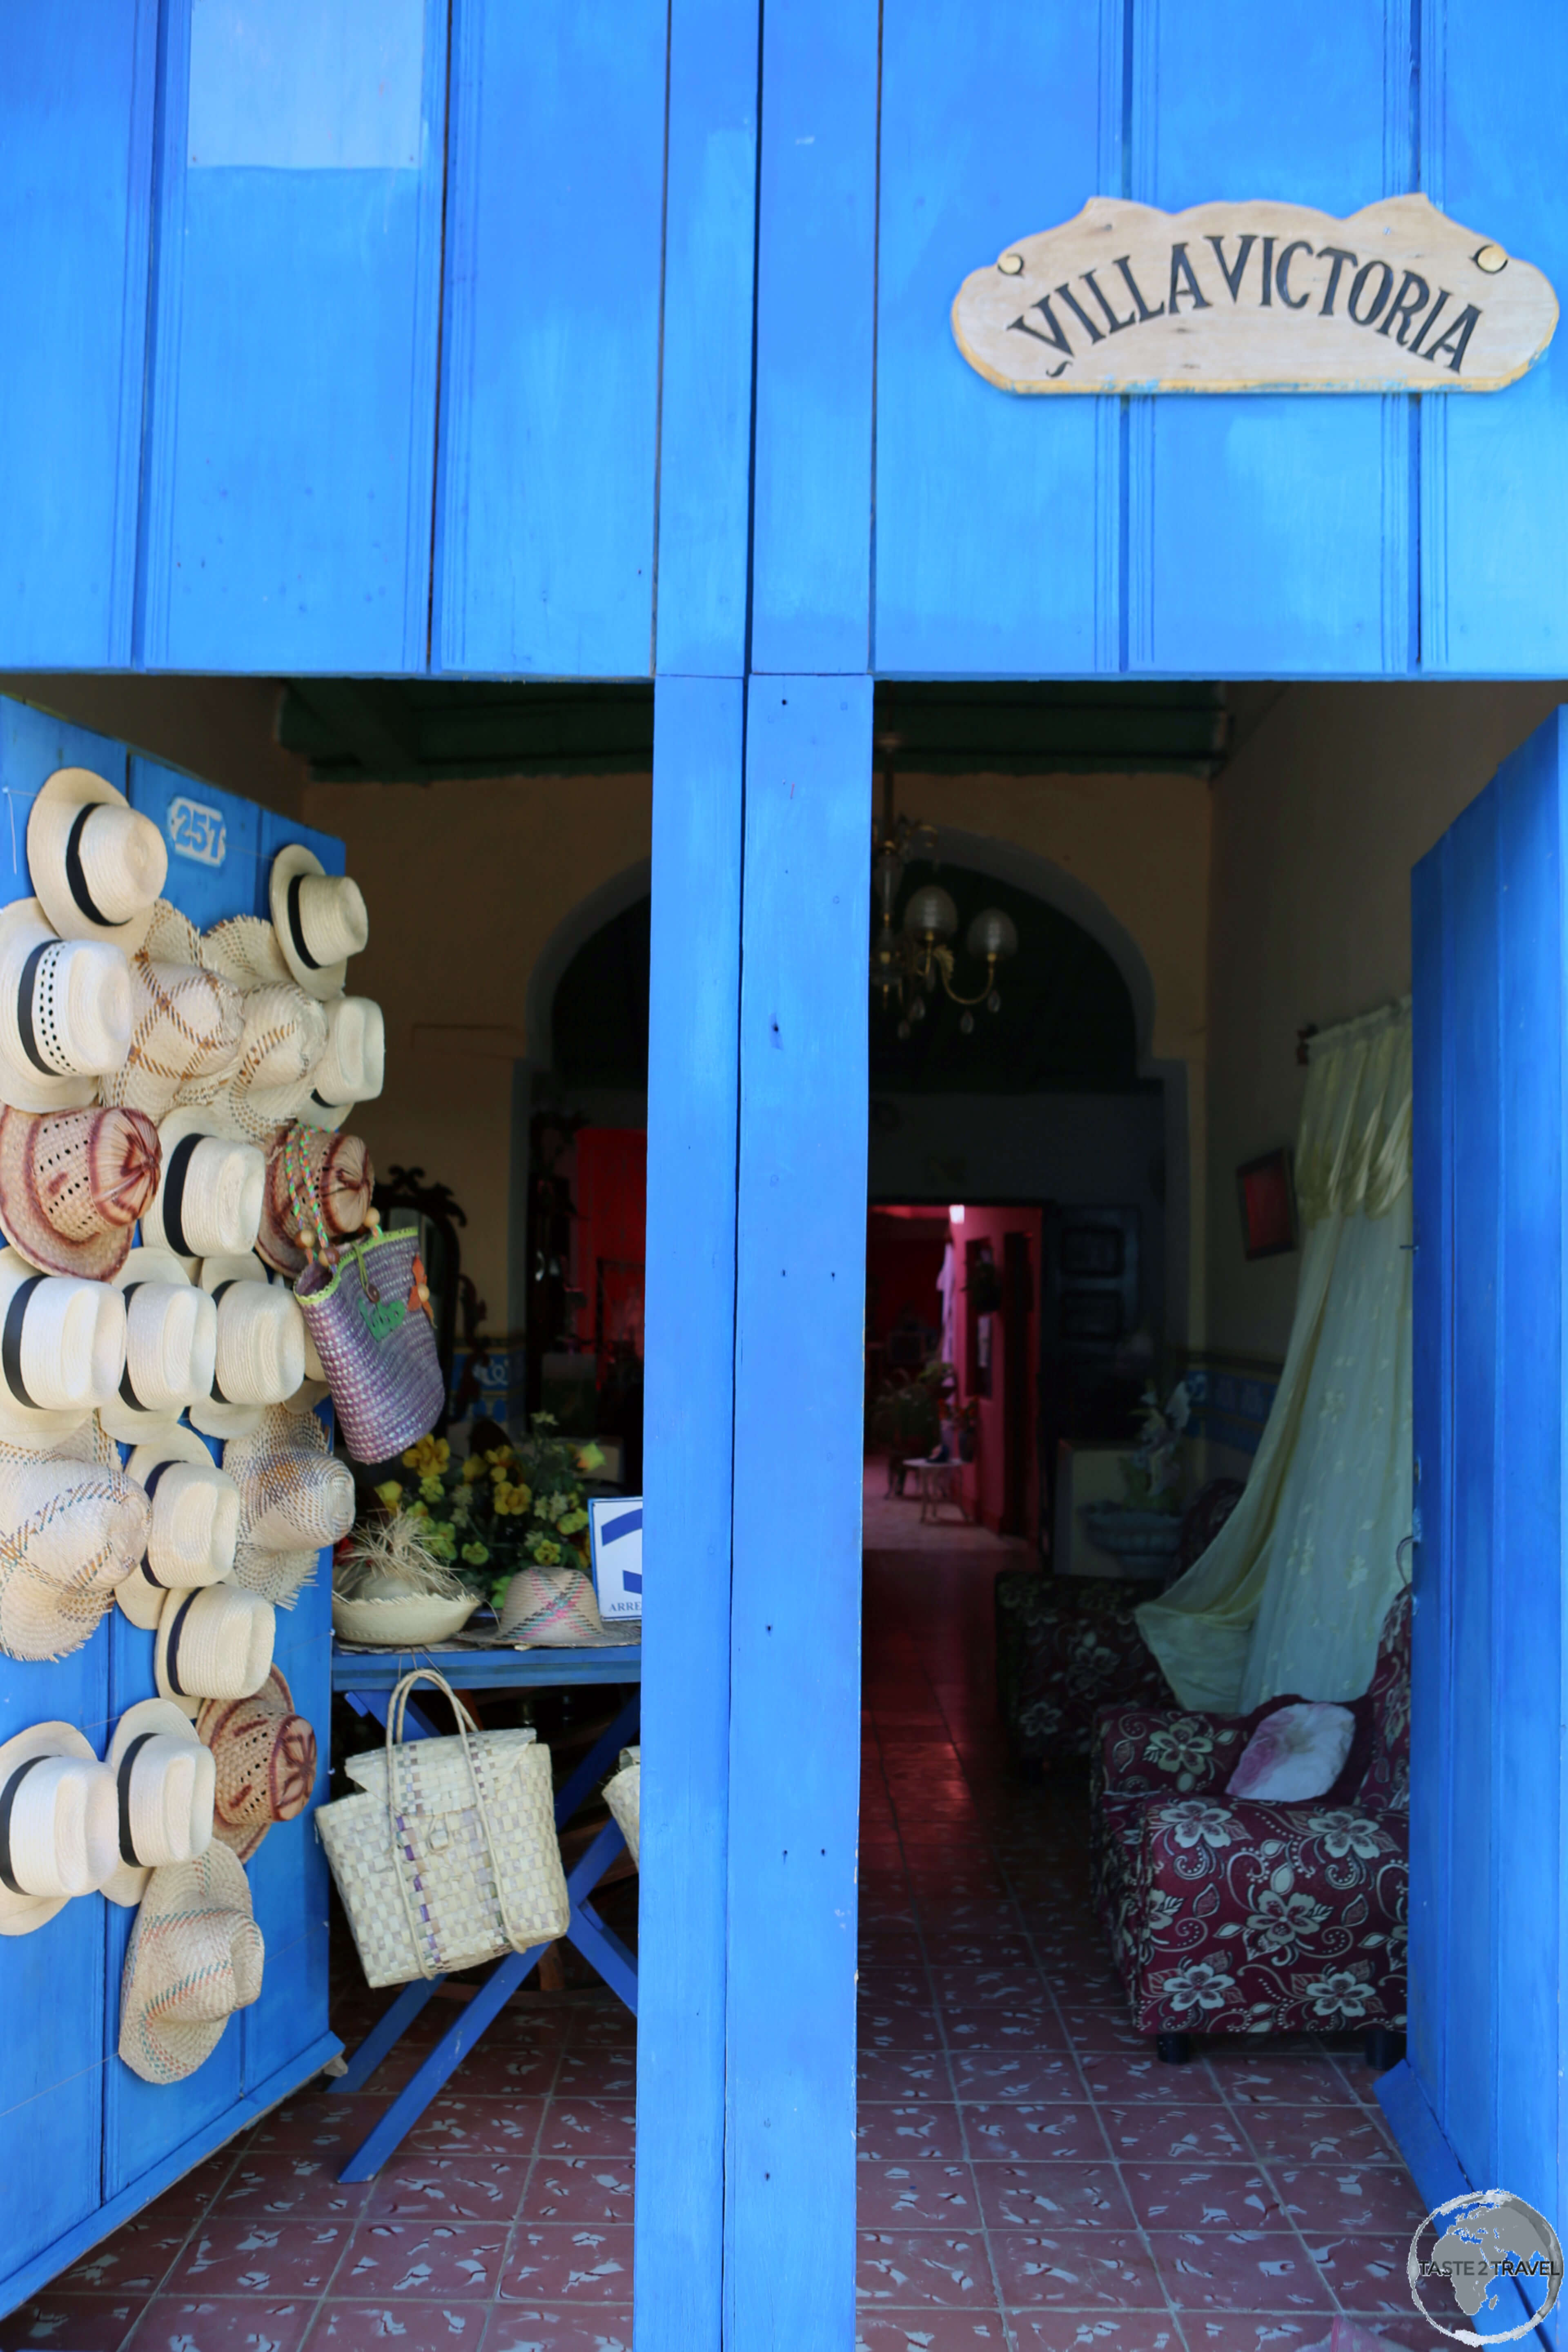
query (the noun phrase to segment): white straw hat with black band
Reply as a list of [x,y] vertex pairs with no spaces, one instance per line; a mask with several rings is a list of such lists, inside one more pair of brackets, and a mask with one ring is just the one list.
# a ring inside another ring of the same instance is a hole
[[310,1091],[296,1115],[302,1123],[330,1129],[336,1129],[359,1103],[379,1097],[384,1084],[384,1021],[380,1004],[367,997],[343,996],[331,1001],[326,1007],[329,1026],[326,1050],[311,1073]]
[[82,1732],[66,1722],[54,1721],[38,1724],[0,1744],[0,1935],[21,1936],[43,1927],[71,1898],[100,1890],[118,1862],[118,1809],[113,1775],[99,1761]]
[[158,826],[132,806],[114,785],[88,769],[73,767],[56,771],[41,787],[29,812],[26,833],[27,865],[34,889],[53,928],[66,940],[107,940],[130,955],[140,946],[167,875],[167,849]]
[[84,1108],[95,1099],[98,1077],[122,1066],[132,1039],[132,992],[129,964],[121,949],[96,941],[62,940],[46,921],[37,899],[26,898],[0,908],[0,1099],[19,1109],[38,1111]]
[[272,1281],[263,1262],[253,1254],[246,1256],[214,1256],[202,1262],[201,1285],[213,1297],[217,1317],[216,1368],[208,1395],[190,1407],[190,1420],[204,1434],[227,1439],[244,1435],[258,1428],[262,1407],[284,1402],[295,1393],[307,1374],[304,1320],[291,1289],[282,1281]]
[[154,1441],[137,1447],[129,1457],[125,1472],[144,1492],[151,1507],[146,1548],[133,1570],[115,1590],[115,1598],[125,1616],[143,1630],[155,1630],[168,1591],[204,1589],[223,1581],[233,1570],[239,1525],[239,1495],[233,1480],[218,1467],[198,1434],[184,1426],[176,1426]]
[[174,1428],[185,1406],[209,1393],[216,1368],[217,1314],[211,1298],[191,1282],[184,1261],[164,1250],[148,1247],[133,1250],[112,1280],[126,1300],[127,1363],[115,1398],[98,1408],[104,1428],[119,1442],[135,1445]]
[[124,1300],[118,1290],[108,1285],[76,1277],[38,1275],[14,1247],[0,1249],[0,1434],[23,1441],[63,1435],[115,1396],[125,1368],[126,1330]]
[[154,1649],[154,1675],[159,1694],[180,1706],[194,1720],[203,1699],[247,1697],[260,1688],[271,1668],[275,1634],[275,1612],[270,1603],[258,1595],[222,1582],[192,1591],[172,1591],[166,1597],[158,1620]]
[[213,1837],[216,1775],[213,1757],[184,1711],[167,1700],[153,1697],[133,1704],[118,1722],[105,1761],[116,1786],[119,1865],[101,1887],[106,1898],[122,1907],[133,1907],[142,1900],[152,1868],[191,1861],[205,1851]]
[[322,1001],[342,993],[347,960],[363,951],[368,942],[368,917],[360,887],[348,877],[327,877],[317,856],[305,845],[295,843],[279,851],[272,866],[269,887],[270,911],[282,952],[300,987]]
[[142,1240],[188,1261],[252,1250],[258,1233],[266,1186],[266,1159],[253,1144],[216,1134],[207,1111],[177,1108],[161,1122],[162,1168],[157,1193],[142,1222]]

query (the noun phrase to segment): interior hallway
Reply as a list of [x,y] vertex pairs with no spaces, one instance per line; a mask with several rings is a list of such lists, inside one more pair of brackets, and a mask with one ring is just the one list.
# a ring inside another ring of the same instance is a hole
[[1086,1781],[1077,1774],[1026,1788],[1007,1771],[996,1727],[990,1612],[997,1545],[956,1528],[945,1552],[867,1552],[861,1872],[860,2267],[862,2352],[1237,2352],[1320,2345],[1342,2311],[1408,2352],[1434,2341],[1411,2308],[1404,2273],[1410,2235],[1424,2210],[1382,2118],[1356,2038],[1290,2044],[1221,2042],[1184,2068],[1163,2065],[1132,2032],[1089,1903]]

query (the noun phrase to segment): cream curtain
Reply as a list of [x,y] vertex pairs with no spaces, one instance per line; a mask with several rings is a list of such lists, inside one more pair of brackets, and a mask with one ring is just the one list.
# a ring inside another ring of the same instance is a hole
[[1281,1690],[1330,1700],[1358,1696],[1371,1680],[1380,1623],[1400,1583],[1396,1548],[1409,1531],[1411,1509],[1411,1031],[1408,1001],[1313,1040],[1295,1169],[1304,1239],[1295,1317],[1280,1385],[1242,1498],[1222,1533],[1188,1573],[1137,1614],[1140,1627],[1184,1706],[1243,1713]]

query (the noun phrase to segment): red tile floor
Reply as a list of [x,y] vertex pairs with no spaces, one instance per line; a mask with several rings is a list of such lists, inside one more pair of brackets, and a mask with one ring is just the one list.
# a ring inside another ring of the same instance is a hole
[[[1404,2286],[1405,2251],[1420,2210],[1352,2045],[1224,2047],[1182,2070],[1163,2066],[1131,2034],[1089,1910],[1082,1783],[1022,1790],[1002,1764],[990,1683],[989,1588],[1002,1548],[959,1529],[955,1549],[868,1555],[863,1807],[859,2252],[860,2352],[1225,2352],[1316,2345],[1343,2310],[1408,2351],[1436,2340],[1413,2319]],[[341,2188],[335,2168],[418,2060],[409,2042],[353,2098],[319,2083],[196,2171],[0,2327],[0,2352],[629,2352],[635,2080],[631,2019],[608,1995],[547,1996],[504,2012],[378,2179]],[[356,2041],[384,2000],[359,1986],[348,1954],[339,2031]]]

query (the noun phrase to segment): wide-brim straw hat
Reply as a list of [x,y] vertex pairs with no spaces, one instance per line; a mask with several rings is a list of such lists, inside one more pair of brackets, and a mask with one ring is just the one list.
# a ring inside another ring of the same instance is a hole
[[135,1446],[174,1427],[187,1404],[209,1392],[216,1365],[216,1312],[209,1297],[192,1283],[184,1261],[161,1248],[134,1249],[113,1279],[126,1301],[127,1332],[126,1367],[115,1398],[99,1409],[103,1427],[118,1441]]
[[225,1447],[224,1468],[236,1483],[240,1501],[239,1532],[233,1577],[238,1587],[261,1593],[277,1606],[292,1607],[300,1590],[313,1578],[321,1550],[350,1533],[355,1517],[355,1488],[352,1470],[330,1453],[327,1432],[313,1412],[295,1413],[287,1405],[267,1408],[255,1431],[231,1440]]
[[379,1097],[384,1087],[385,1057],[384,1022],[380,1004],[366,997],[341,996],[326,1003],[329,1027],[326,1049],[312,1073],[310,1091],[297,1115],[302,1123],[331,1130],[340,1126],[358,1103]]
[[194,1719],[203,1699],[248,1697],[260,1688],[272,1664],[276,1615],[269,1602],[226,1581],[167,1594],[159,1617],[154,1649],[154,1675],[159,1694],[176,1704]]
[[260,917],[241,915],[224,919],[201,935],[200,952],[202,961],[210,969],[230,980],[240,992],[292,982],[293,976],[272,923]]
[[25,1441],[63,1435],[115,1396],[125,1368],[126,1331],[124,1300],[113,1286],[76,1277],[39,1274],[15,1247],[0,1250],[0,1435]]
[[118,1862],[116,1789],[113,1778],[78,1728],[61,1720],[37,1724],[0,1744],[0,1935],[19,1936],[34,1932],[58,1915],[68,1899],[100,1889]]
[[202,965],[202,937],[188,919],[164,900],[158,901],[143,944],[131,959],[132,1027],[130,1044],[123,1064],[100,1079],[100,1101],[138,1108],[161,1120],[177,1104],[198,1105],[209,1100],[237,1062],[244,1025],[241,992],[230,979]]
[[147,816],[134,810],[115,785],[88,769],[74,767],[56,771],[43,784],[29,811],[26,833],[27,865],[34,889],[52,927],[63,940],[109,941],[131,955],[140,946],[167,874],[168,854],[161,831]]
[[118,1722],[104,1762],[114,1777],[117,1801],[119,1865],[101,1888],[107,1899],[124,1908],[140,1903],[153,1868],[189,1861],[205,1852],[213,1836],[216,1780],[213,1759],[186,1714],[165,1699],[151,1698],[133,1704]]
[[143,2080],[163,2085],[186,2080],[213,2053],[231,2014],[259,1998],[266,1947],[254,1920],[249,1886],[244,1870],[227,1846],[216,1840],[190,1862],[162,1865],[150,1875],[128,1946],[121,1982],[119,2057]]
[[116,1587],[114,1597],[123,1613],[142,1630],[155,1631],[168,1591],[202,1589],[220,1582],[232,1574],[239,1522],[239,1495],[195,1432],[177,1424],[153,1441],[135,1448],[126,1465],[126,1475],[142,1487],[151,1504],[147,1541],[134,1570]]
[[131,970],[121,949],[97,941],[62,940],[46,921],[37,899],[26,898],[0,908],[0,1098],[16,1108],[37,1111],[83,1108],[94,1101],[100,1076],[121,1066],[129,1049],[132,1020]]
[[242,999],[244,1022],[239,1055],[227,1079],[212,1095],[207,1112],[216,1130],[268,1148],[280,1129],[293,1120],[310,1092],[311,1075],[326,1046],[326,1022],[323,1007],[291,981],[247,992]]
[[101,1280],[113,1276],[131,1250],[133,1229],[155,1194],[162,1155],[154,1122],[138,1110],[93,1108],[36,1114],[0,1104],[0,1228],[37,1269],[47,1273]]
[[205,1434],[228,1440],[246,1435],[258,1427],[262,1407],[283,1402],[296,1392],[306,1375],[306,1336],[302,1316],[289,1286],[273,1276],[255,1253],[243,1256],[213,1256],[202,1262],[200,1284],[214,1298],[217,1318],[216,1368],[208,1395],[190,1407],[190,1421]]
[[579,1568],[563,1564],[526,1567],[513,1576],[505,1589],[499,1612],[498,1635],[511,1643],[547,1646],[587,1646],[619,1645],[619,1638],[605,1628],[590,1577]]
[[241,1254],[255,1249],[267,1178],[264,1155],[252,1144],[216,1133],[207,1110],[179,1108],[167,1115],[159,1128],[163,1159],[158,1190],[142,1223],[142,1241],[166,1249],[189,1264],[210,1256]]
[[270,913],[281,950],[298,984],[314,998],[324,1000],[342,993],[347,959],[363,951],[368,942],[368,918],[360,887],[350,878],[327,877],[318,857],[305,845],[294,844],[280,849],[273,863],[269,883]]
[[[0,1450],[0,1654],[37,1663],[65,1657],[83,1646],[146,1550],[150,1505],[141,1486],[122,1469],[111,1445],[103,1445],[109,1460],[97,1461],[8,1446]],[[72,1440],[86,1443],[86,1426]]]
[[[374,1178],[366,1146],[360,1137],[311,1129],[300,1120],[287,1129],[268,1156],[268,1177],[257,1250],[268,1265],[290,1279],[301,1272],[311,1255],[363,1232],[371,1212]],[[306,1227],[311,1238],[309,1249],[300,1244]],[[297,1187],[304,1204],[303,1217],[294,1194]]]
[[296,1819],[309,1804],[317,1777],[318,1751],[314,1729],[308,1719],[296,1713],[289,1686],[275,1665],[259,1691],[249,1699],[205,1703],[196,1719],[196,1732],[212,1752],[217,1780],[213,1832],[245,1864],[253,1856],[272,1825]]

